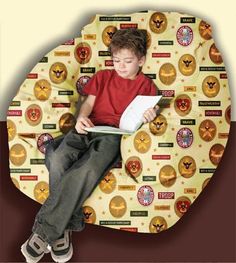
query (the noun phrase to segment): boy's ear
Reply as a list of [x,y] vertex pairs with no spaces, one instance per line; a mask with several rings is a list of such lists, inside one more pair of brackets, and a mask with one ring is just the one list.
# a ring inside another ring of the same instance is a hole
[[139,60],[139,65],[141,68],[144,64],[146,60],[146,56],[142,56]]

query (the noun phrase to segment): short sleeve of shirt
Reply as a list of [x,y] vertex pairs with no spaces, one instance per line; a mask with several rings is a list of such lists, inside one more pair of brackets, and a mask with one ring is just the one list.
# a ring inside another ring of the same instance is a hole
[[101,85],[102,76],[102,72],[99,72],[94,75],[93,76],[88,82],[83,89],[83,92],[88,95],[92,95],[96,96],[98,92],[99,86],[100,85]]

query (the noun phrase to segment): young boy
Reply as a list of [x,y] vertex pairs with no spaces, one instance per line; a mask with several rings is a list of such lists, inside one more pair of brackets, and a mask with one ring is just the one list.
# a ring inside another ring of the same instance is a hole
[[[130,102],[138,95],[156,95],[157,89],[153,82],[142,73],[141,69],[145,62],[146,54],[146,36],[143,30],[132,29],[126,29],[116,31],[109,47],[114,65],[114,70],[103,70],[96,73],[84,88],[84,92],[88,95],[81,107],[74,130],[70,130],[59,143],[47,146],[46,159],[46,165],[49,171],[50,179],[50,195],[37,214],[32,231],[33,233],[30,237],[22,246],[21,250],[27,262],[38,262],[48,250],[47,249],[48,243],[51,247],[51,254],[54,261],[59,262],[66,262],[72,257],[73,251],[71,240],[71,231],[81,231],[84,227],[83,214],[82,205],[102,179],[115,163],[120,160],[120,143],[121,135],[96,133],[89,133],[85,131],[85,127],[91,127],[95,125],[108,125],[118,127],[121,115]],[[151,122],[156,116],[156,109],[151,108],[146,111],[143,116],[143,123]]]

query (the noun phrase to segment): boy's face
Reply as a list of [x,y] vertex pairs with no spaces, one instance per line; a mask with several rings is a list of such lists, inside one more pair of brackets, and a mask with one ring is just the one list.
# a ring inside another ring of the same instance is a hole
[[120,49],[120,50],[114,53],[113,54],[113,60],[114,68],[119,76],[126,79],[135,79],[140,67],[142,67],[145,62],[145,56],[138,58],[131,50],[127,49]]

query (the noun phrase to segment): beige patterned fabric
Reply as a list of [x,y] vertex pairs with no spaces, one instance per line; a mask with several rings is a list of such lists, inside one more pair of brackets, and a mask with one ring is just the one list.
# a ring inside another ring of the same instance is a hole
[[121,149],[123,161],[108,173],[84,205],[85,222],[128,231],[157,233],[169,228],[182,217],[204,188],[214,173],[221,159],[227,142],[230,125],[230,97],[227,76],[222,57],[213,40],[211,26],[201,19],[189,15],[171,12],[146,11],[132,14],[104,15],[96,15],[91,22],[82,29],[82,38],[74,38],[57,47],[44,56],[32,70],[20,87],[9,108],[7,120],[9,139],[10,172],[12,180],[16,187],[26,195],[42,204],[48,196],[48,172],[44,164],[44,153],[43,142],[68,132],[75,123],[76,108],[84,99],[83,88],[92,75],[99,70],[113,67],[107,48],[116,29],[135,27],[148,30],[148,45],[147,60],[142,71],[153,80],[163,95],[160,114],[152,123],[143,125],[137,132],[130,136],[126,135],[122,137]]

